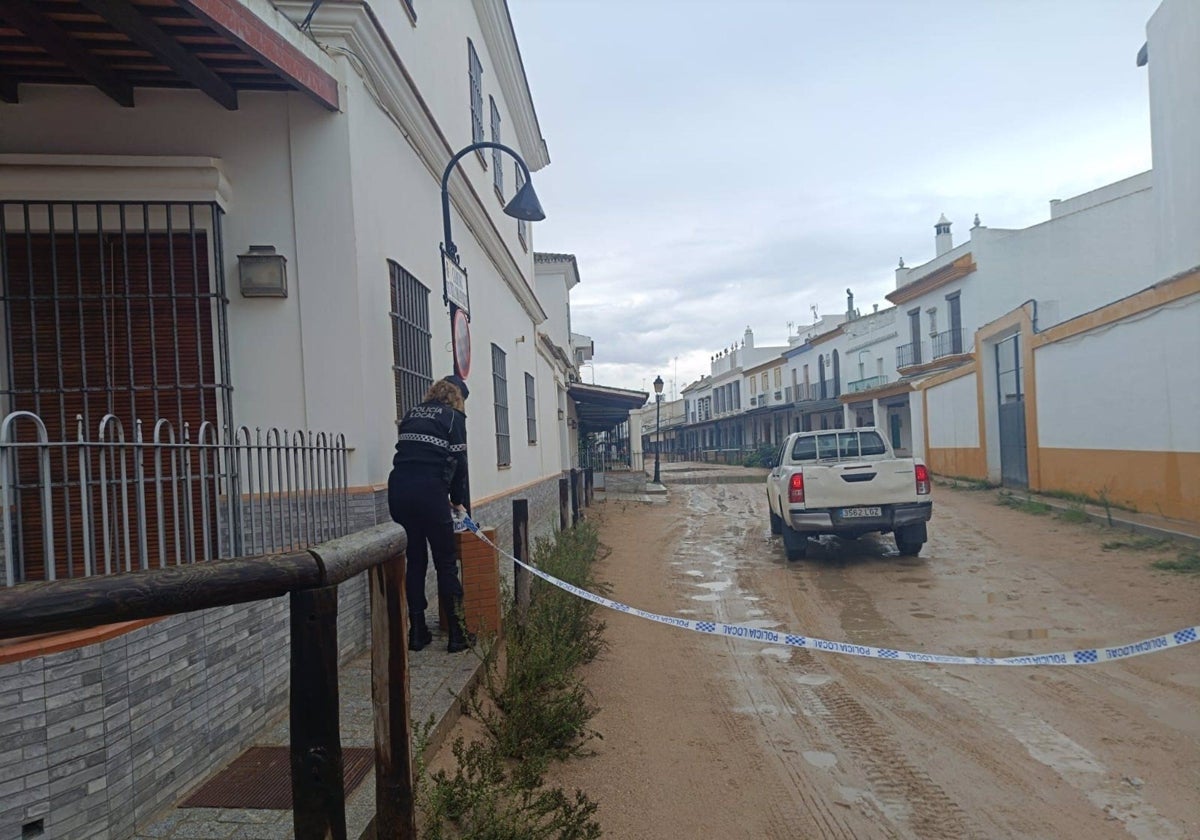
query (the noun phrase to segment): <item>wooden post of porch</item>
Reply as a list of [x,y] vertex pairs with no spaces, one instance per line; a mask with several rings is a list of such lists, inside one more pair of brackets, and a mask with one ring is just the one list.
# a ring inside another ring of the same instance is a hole
[[337,585],[291,592],[290,598],[291,651],[290,690],[291,781],[293,805],[293,822],[296,840],[347,840],[342,752],[339,729],[337,618]]

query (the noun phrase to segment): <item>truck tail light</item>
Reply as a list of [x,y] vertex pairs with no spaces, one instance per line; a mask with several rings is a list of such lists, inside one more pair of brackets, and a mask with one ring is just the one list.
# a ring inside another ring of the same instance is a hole
[[915,469],[916,491],[918,495],[925,495],[931,493],[931,486],[928,468],[923,464],[916,464]]
[[796,504],[804,503],[805,499],[804,494],[804,488],[803,473],[796,472],[790,477],[788,493],[789,503]]

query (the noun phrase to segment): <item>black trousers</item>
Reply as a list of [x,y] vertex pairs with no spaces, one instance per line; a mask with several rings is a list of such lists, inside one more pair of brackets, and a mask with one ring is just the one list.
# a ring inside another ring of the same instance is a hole
[[406,597],[410,615],[419,615],[428,608],[425,586],[430,550],[433,558],[439,597],[462,598],[463,590],[458,571],[458,558],[446,483],[425,475],[408,477],[394,471],[389,477],[389,508],[393,519],[405,528],[407,535]]

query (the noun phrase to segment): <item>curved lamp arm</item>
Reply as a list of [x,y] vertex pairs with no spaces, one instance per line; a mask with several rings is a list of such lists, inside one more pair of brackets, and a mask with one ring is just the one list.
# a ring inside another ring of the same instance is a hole
[[462,157],[473,151],[484,148],[492,148],[500,150],[513,158],[525,176],[525,183],[504,209],[505,214],[526,221],[540,221],[546,217],[532,187],[531,174],[527,165],[518,153],[504,144],[488,141],[480,141],[464,147],[451,158],[444,170],[441,180],[441,189],[444,237],[444,246],[447,254],[457,263],[457,248],[452,239],[448,181],[453,168]]

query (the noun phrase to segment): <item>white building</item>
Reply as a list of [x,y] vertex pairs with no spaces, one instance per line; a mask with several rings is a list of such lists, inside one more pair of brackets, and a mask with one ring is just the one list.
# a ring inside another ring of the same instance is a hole
[[[214,442],[239,426],[258,451],[280,452],[304,428],[330,433],[297,443],[322,459],[344,438],[344,466],[304,477],[308,489],[339,491],[338,530],[387,522],[386,488],[399,416],[459,360],[467,374],[470,481],[476,519],[496,526],[505,545],[517,500],[528,505],[531,534],[547,534],[559,525],[559,482],[574,463],[573,404],[564,394],[578,377],[569,320],[569,293],[579,273],[555,260],[535,272],[533,226],[503,213],[527,176],[513,157],[493,148],[467,153],[447,175],[448,225],[468,282],[470,330],[453,333],[443,290],[442,176],[453,156],[477,140],[505,143],[536,173],[550,162],[505,0],[446,2],[136,2],[119,15],[100,4],[6,4],[0,87],[0,269],[5,317],[0,332],[0,412],[34,412],[56,454],[76,439],[76,414],[89,441],[107,415],[133,440],[137,432]],[[160,665],[125,710],[105,708],[96,739],[69,747],[99,757],[46,782],[46,759],[65,747],[44,722],[40,769],[11,751],[0,757],[0,777],[25,781],[20,798],[0,797],[0,833],[8,836],[43,821],[46,836],[123,836],[252,736],[286,696],[286,599],[232,608],[246,638],[218,670],[208,670],[204,651],[222,644],[225,622],[181,616],[82,648],[69,664],[104,688],[108,664],[135,650]],[[216,538],[244,529],[245,548],[268,550],[292,503],[258,475],[259,517],[213,518],[212,504],[245,498],[254,473],[229,471],[220,490],[185,493]],[[75,509],[58,509],[55,562],[61,577],[103,565],[99,526]],[[23,487],[6,554],[24,580],[46,573],[38,486]],[[142,517],[120,523],[135,549],[131,567],[154,565],[185,546],[153,512],[165,496],[151,484]],[[365,580],[361,577],[340,587],[344,651],[365,641]],[[52,505],[61,506],[71,485],[68,459],[54,459]],[[219,733],[192,711],[220,709]],[[25,416],[10,434],[29,441],[34,422]],[[50,657],[33,657],[22,670],[53,667]],[[102,733],[125,739],[120,756]]]

